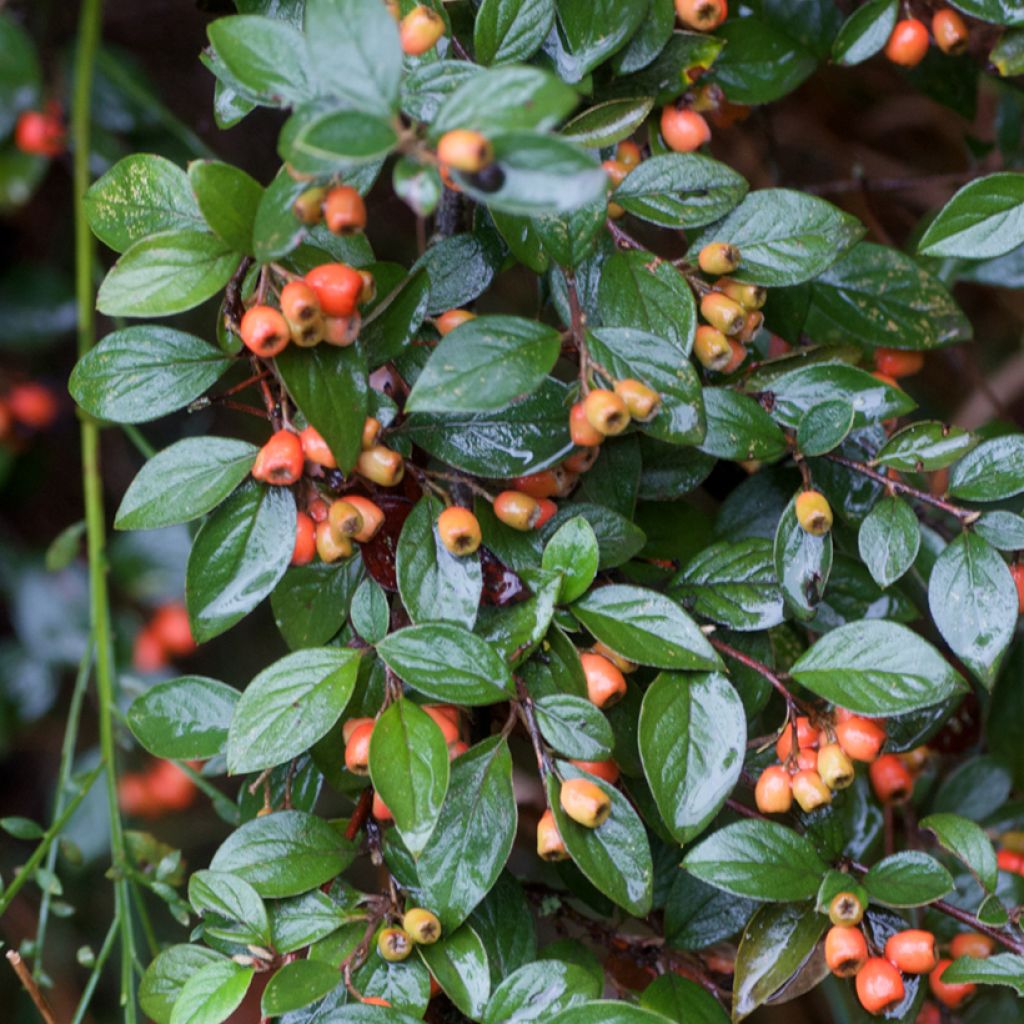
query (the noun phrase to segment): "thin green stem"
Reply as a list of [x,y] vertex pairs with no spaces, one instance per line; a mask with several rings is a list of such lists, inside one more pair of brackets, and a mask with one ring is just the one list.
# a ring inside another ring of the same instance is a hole
[[[124,834],[117,801],[117,777],[113,711],[115,704],[115,670],[106,573],[106,532],[100,464],[100,433],[98,423],[86,417],[81,426],[81,442],[92,630],[96,645],[96,678],[100,748],[106,771],[110,839],[114,881],[115,917],[121,933],[121,996],[125,1021],[132,1024],[137,1020],[133,972],[135,949],[126,866]],[[94,245],[83,200],[90,183],[91,121],[91,97],[102,23],[102,0],[83,0],[80,10],[77,53],[72,100],[73,166],[78,347],[80,356],[91,350],[95,340],[94,291]]]
[[150,957],[154,957],[160,952],[160,946],[153,928],[148,909],[145,904],[144,892],[138,883],[133,878],[132,887],[136,912],[149,950]]
[[91,973],[78,1004],[75,1014],[72,1020],[72,1024],[81,1024],[87,1011],[100,976],[111,951],[118,932],[118,921],[115,919],[109,928],[103,944],[97,956]]
[[199,790],[210,799],[216,811],[227,823],[237,827],[240,821],[238,806],[230,800],[203,776],[185,761],[175,761],[175,765],[190,778]]
[[134,425],[128,424],[121,424],[121,428],[126,437],[129,439],[142,456],[148,459],[153,457],[156,453],[156,449]]
[[[89,680],[94,651],[94,644],[91,635],[87,647],[79,666],[69,707],[62,746],[53,811],[53,820],[59,817],[64,808],[67,787],[76,746],[82,706]],[[52,894],[48,887],[44,892],[41,902],[35,942],[33,977],[38,981],[43,975],[43,954]],[[51,844],[45,866],[51,873],[55,868],[58,849],[58,844]]]
[[91,788],[93,783],[104,768],[102,761],[86,777],[80,790],[41,838],[36,848],[26,862],[17,873],[0,897],[0,917],[4,914],[17,894],[28,880],[32,877],[49,850],[51,846]]

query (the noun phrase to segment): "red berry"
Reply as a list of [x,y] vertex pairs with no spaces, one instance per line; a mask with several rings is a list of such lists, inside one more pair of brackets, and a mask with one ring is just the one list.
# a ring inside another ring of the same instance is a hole
[[301,478],[303,472],[304,458],[301,442],[298,435],[285,428],[276,432],[266,443],[257,455],[252,471],[252,476],[256,479],[269,484],[284,486],[293,484]]
[[182,656],[192,653],[197,647],[191,631],[187,610],[182,604],[172,603],[161,607],[154,616],[149,627],[169,655]]
[[37,383],[30,382],[14,386],[7,397],[7,407],[15,420],[25,426],[37,430],[44,429],[52,425],[58,414],[58,401],[49,388]]
[[258,356],[265,358],[271,358],[283,351],[290,341],[291,334],[288,322],[280,311],[264,304],[251,307],[244,315],[240,327],[240,335],[245,346]]
[[926,26],[917,18],[908,18],[898,22],[894,27],[885,48],[885,56],[894,63],[909,68],[919,64],[927,52],[929,45],[929,38]]
[[307,513],[299,511],[297,515],[296,524],[296,536],[290,565],[296,566],[305,565],[312,561],[316,553],[315,522]]
[[59,117],[52,113],[46,113],[39,111],[25,111],[19,116],[15,130],[15,144],[18,149],[28,154],[53,158],[60,155],[65,150],[65,131]]
[[323,312],[329,317],[349,317],[355,312],[358,300],[364,285],[363,279],[358,270],[346,264],[340,263],[330,263],[315,267],[306,274],[305,280],[315,292]]

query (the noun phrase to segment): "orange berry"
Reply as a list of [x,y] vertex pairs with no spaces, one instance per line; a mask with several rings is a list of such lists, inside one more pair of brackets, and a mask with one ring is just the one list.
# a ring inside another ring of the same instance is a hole
[[601,388],[590,391],[582,403],[587,420],[594,429],[604,436],[614,436],[620,434],[629,425],[630,419],[629,411],[624,400],[616,392]]
[[152,767],[145,777],[145,781],[151,801],[162,809],[177,811],[187,808],[195,799],[196,788],[190,777],[172,761],[161,760]]
[[638,665],[613,651],[605,645],[599,641],[594,643],[591,649],[593,653],[603,656],[608,660],[624,674],[630,674],[638,670]]
[[617,161],[629,169],[636,167],[642,160],[642,151],[639,145],[635,142],[631,140],[624,140],[618,144],[615,154]]
[[152,810],[149,799],[149,793],[144,777],[137,773],[127,773],[119,777],[117,789],[119,806],[126,815],[135,816],[141,816],[148,815]]
[[910,68],[919,64],[927,52],[929,44],[929,38],[926,26],[917,18],[909,18],[896,22],[885,48],[885,55],[893,63]]
[[997,865],[1000,870],[1015,874],[1020,874],[1024,873],[1024,856],[1014,851],[1007,849],[1000,849],[997,853]]
[[627,167],[624,163],[616,159],[602,161],[602,168],[606,173],[613,188],[621,184],[632,168]]
[[952,939],[950,948],[952,959],[957,959],[964,956],[979,959],[987,959],[995,950],[995,943],[993,939],[979,932],[970,931],[958,934]]
[[1024,614],[1024,563],[1014,563],[1010,568],[1011,575],[1016,587],[1018,598],[1018,610],[1019,614]]
[[856,894],[849,892],[839,892],[831,901],[829,907],[829,917],[833,925],[844,928],[852,928],[859,924],[863,918],[865,910],[864,904]]
[[774,765],[765,769],[759,777],[755,789],[755,800],[758,810],[764,814],[777,814],[789,812],[792,804],[792,789],[791,778],[782,766]]
[[932,1002],[923,1004],[914,1024],[942,1024],[941,1012],[937,1006]]
[[344,263],[330,263],[315,267],[306,274],[305,280],[315,292],[322,310],[328,317],[348,318],[355,312],[358,298],[363,288],[363,278],[356,269]]
[[675,10],[680,20],[687,26],[698,31],[712,31],[724,22],[727,16],[727,0],[675,0]]
[[345,500],[358,510],[363,520],[363,527],[353,538],[356,542],[365,543],[373,539],[379,530],[384,520],[384,514],[380,507],[367,498],[353,494],[348,494]]
[[296,522],[296,537],[290,564],[294,566],[306,565],[312,561],[316,553],[315,523],[308,514],[300,511],[297,515]]
[[356,774],[363,775],[368,774],[368,769],[370,741],[374,726],[373,722],[360,724],[352,731],[345,748],[345,765],[348,770]]
[[580,658],[587,684],[588,697],[593,704],[600,708],[610,707],[623,698],[627,691],[627,686],[623,673],[607,658],[601,655],[592,653],[581,653]]
[[52,158],[60,155],[65,150],[65,133],[63,125],[59,117],[52,113],[39,111],[25,111],[18,116],[14,136],[15,146],[21,151],[27,154]]
[[806,748],[798,751],[796,758],[796,769],[799,771],[816,771],[818,758],[817,753],[814,749]]
[[373,447],[379,442],[382,429],[382,425],[379,420],[374,417],[367,417],[364,422],[361,438],[361,450],[367,450]]
[[343,741],[347,744],[353,733],[357,728],[368,724],[372,726],[375,720],[373,717],[358,717],[347,719],[342,726],[342,735]]
[[477,173],[493,161],[493,146],[480,132],[463,129],[457,129],[445,133],[438,142],[437,153],[440,162],[449,168],[469,174]]
[[360,996],[360,1003],[367,1005],[372,1005],[391,1008],[392,1004],[388,1000],[380,997],[372,996]]
[[251,471],[253,478],[272,485],[287,486],[295,483],[302,477],[304,462],[302,445],[298,435],[286,429],[276,431],[259,451]]
[[452,761],[463,754],[467,752],[469,748],[468,744],[461,740],[458,740],[453,743],[448,744],[449,760]]
[[795,510],[797,519],[800,526],[804,531],[814,536],[823,536],[830,531],[833,521],[833,513],[827,500],[820,492],[812,490],[801,491],[796,499]]
[[527,531],[535,527],[541,514],[541,509],[537,500],[522,492],[513,490],[507,490],[497,494],[493,504],[494,515],[502,522],[514,529],[522,531]]
[[280,304],[281,312],[287,321],[301,324],[313,321],[322,314],[316,291],[305,280],[292,280],[282,288],[280,296]]
[[863,933],[856,927],[833,926],[827,933],[824,946],[826,963],[830,971],[835,975],[841,977],[850,977],[856,975],[869,959],[868,947]]
[[837,743],[829,743],[820,749],[817,756],[817,770],[822,779],[831,790],[843,789],[849,787],[855,780],[855,771],[853,762]]
[[346,537],[340,537],[333,532],[328,521],[317,523],[315,532],[317,553],[323,562],[332,563],[340,559],[350,557],[353,552],[353,546],[351,540]]
[[735,372],[742,365],[746,358],[747,354],[747,350],[742,343],[733,338],[728,338],[727,343],[729,347],[730,356],[728,361],[720,372],[727,374]]
[[877,758],[886,738],[886,731],[884,725],[878,721],[847,713],[844,720],[839,720],[835,726],[835,731],[838,744],[849,757],[855,761],[872,762]]
[[362,476],[381,487],[394,487],[401,481],[404,475],[404,460],[399,453],[379,444],[361,452],[357,459],[356,470]]
[[702,115],[694,111],[672,105],[663,108],[660,121],[660,129],[663,140],[669,149],[678,152],[693,152],[710,140],[710,129]]
[[[580,450],[567,457],[563,464],[565,469],[577,475],[588,471],[598,459],[601,449],[596,445],[582,446]],[[570,434],[574,433],[574,423],[571,415],[570,424]],[[588,430],[592,430],[587,423],[583,412],[582,420]]]
[[171,603],[160,606],[148,627],[167,653],[176,656],[185,656],[194,652],[197,646],[191,631],[189,618],[186,608],[181,603]]
[[6,406],[15,421],[34,430],[40,430],[49,427],[57,417],[59,408],[57,399],[50,389],[38,383],[28,382],[13,386],[7,397]]
[[605,435],[590,424],[583,402],[576,402],[570,410],[569,424],[570,436],[573,443],[578,446],[588,448],[595,448],[603,442]]
[[378,793],[374,792],[371,805],[371,814],[378,822],[383,823],[393,821],[393,815],[380,797]]
[[740,251],[736,246],[722,242],[716,242],[705,245],[698,254],[698,265],[704,273],[717,277],[731,273],[739,267],[741,258]]
[[362,320],[358,311],[349,315],[336,317],[328,316],[323,319],[323,341],[336,347],[347,347],[354,343],[358,337],[361,327]]
[[327,519],[329,512],[329,507],[326,501],[322,498],[316,497],[307,505],[307,510],[314,523],[318,523]]
[[956,55],[964,52],[967,48],[969,37],[969,29],[963,18],[955,11],[947,8],[937,11],[932,18],[932,33],[938,47],[946,54]]
[[451,744],[459,741],[459,722],[457,713],[453,720],[449,707],[442,707],[435,705],[427,705],[422,708],[440,728],[444,737],[446,744]]
[[700,299],[700,311],[705,320],[726,335],[736,335],[743,329],[746,318],[746,312],[741,305],[720,292],[708,292]]
[[929,983],[931,991],[935,998],[949,1009],[956,1009],[976,991],[976,985],[969,983],[947,983],[942,981],[942,975],[952,962],[948,959],[942,959],[929,974]]
[[340,186],[330,189],[325,198],[323,206],[323,214],[326,225],[332,233],[340,235],[351,235],[363,231],[367,222],[367,212],[363,198],[358,191],[350,186]]
[[765,304],[767,300],[767,290],[763,287],[732,280],[728,278],[721,278],[715,285],[715,290],[720,292],[737,303],[747,311],[753,311],[760,310]]
[[716,328],[706,325],[699,325],[696,330],[694,345],[694,353],[699,361],[706,369],[718,372],[723,372],[731,365],[734,358],[734,353],[729,340],[723,332]]
[[298,434],[305,460],[327,468],[337,468],[337,462],[327,443],[314,426],[309,425]]
[[453,506],[445,509],[440,515],[437,524],[438,535],[444,547],[453,554],[459,556],[472,554],[479,548],[482,538],[480,525],[473,512],[463,507]]
[[329,527],[336,540],[341,542],[343,538],[354,538],[360,533],[364,525],[361,513],[357,507],[346,499],[338,499],[331,503],[328,514],[328,521]]
[[476,318],[476,314],[464,309],[451,309],[438,316],[434,322],[437,329],[441,336],[445,336],[463,324]]
[[816,769],[801,769],[792,778],[793,797],[804,812],[810,812],[831,802],[832,796],[831,790],[826,786]]
[[540,529],[556,515],[558,508],[555,502],[545,498],[539,500],[538,504],[539,510],[539,514],[534,525],[535,529]]
[[892,380],[897,380],[903,377],[914,375],[922,369],[924,361],[924,356],[923,352],[903,351],[893,349],[879,348],[874,351],[874,362],[877,370]]
[[909,799],[913,791],[913,778],[907,767],[896,754],[884,754],[869,766],[869,777],[876,796],[883,803],[898,803]]
[[859,1001],[866,1011],[873,1014],[878,1014],[900,1002],[904,997],[905,991],[902,978],[898,970],[886,960],[879,957],[875,957],[867,960],[856,976],[855,986]]
[[614,391],[624,402],[631,418],[643,423],[650,422],[657,414],[662,400],[658,393],[640,381],[631,378],[615,381]]
[[890,936],[885,945],[885,957],[904,974],[928,974],[938,963],[938,955],[934,933],[919,929],[907,929]]
[[[812,724],[809,718],[805,716],[798,716],[796,720],[797,744],[798,749],[817,747],[821,738],[821,734]],[[788,758],[792,750],[793,730],[791,722],[787,722],[775,746],[776,754],[780,762]]]
[[242,319],[240,326],[240,335],[244,345],[255,354],[263,358],[271,358],[279,354],[288,344],[291,338],[290,330],[286,320],[279,310],[265,305],[256,305],[247,310]]
[[516,489],[536,499],[549,498],[559,494],[560,483],[555,471],[549,469],[532,474],[515,478],[511,482]]
[[418,5],[402,18],[399,27],[400,42],[404,53],[411,56],[419,56],[432,49],[445,33],[445,24],[443,18],[433,9],[425,5]]
[[572,760],[570,763],[579,769],[597,777],[611,784],[615,784],[620,776],[620,769],[614,760],[609,759],[602,761],[592,761]]
[[745,316],[743,328],[736,336],[735,340],[745,345],[753,341],[763,325],[764,317],[762,313],[758,311],[748,311]]
[[575,778],[563,781],[560,789],[559,800],[563,812],[579,824],[588,828],[597,828],[607,820],[611,812],[611,801],[607,794],[596,784],[584,778]]
[[135,638],[133,648],[133,666],[136,671],[143,674],[151,674],[165,667],[168,663],[166,652],[162,644],[148,626],[140,630]]
[[548,861],[559,861],[568,859],[569,855],[559,832],[552,812],[548,808],[538,821],[537,830],[537,852],[541,859]]

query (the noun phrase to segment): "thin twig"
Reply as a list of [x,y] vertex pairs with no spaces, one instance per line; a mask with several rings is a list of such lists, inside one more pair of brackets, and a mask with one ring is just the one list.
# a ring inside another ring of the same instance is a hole
[[240,323],[245,310],[241,297],[241,288],[247,273],[255,261],[250,257],[246,256],[241,261],[225,287],[224,307],[224,322],[227,329],[237,335],[240,330]]
[[47,1024],[57,1024],[54,1014],[31,974],[26,967],[17,951],[10,950],[5,954],[8,961],[35,1005],[40,1015]]
[[786,701],[788,705],[796,705],[797,701],[791,692],[779,676],[767,665],[755,658],[735,648],[712,635],[707,638],[715,648],[765,678]]
[[531,740],[537,760],[538,767],[542,780],[546,780],[548,776],[553,770],[549,756],[544,746],[536,718],[532,699],[522,679],[516,675],[515,680],[517,692],[517,702],[523,721]]

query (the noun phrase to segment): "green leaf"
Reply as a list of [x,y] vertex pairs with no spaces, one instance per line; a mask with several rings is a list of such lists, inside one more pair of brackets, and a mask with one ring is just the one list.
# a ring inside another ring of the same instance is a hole
[[688,78],[683,75],[691,69],[710,67],[718,57],[724,45],[723,40],[705,33],[676,31],[671,33],[666,44],[649,64],[633,74],[626,75],[611,84],[610,91],[612,95],[630,97],[652,95],[657,105],[667,104],[682,94],[687,87]]
[[312,944],[329,935],[350,921],[358,911],[356,906],[359,896],[346,886],[331,889],[331,894],[315,889],[302,895],[286,899],[272,901],[269,908],[273,948],[282,954],[294,951]]
[[200,870],[190,876],[188,886],[188,899],[196,913],[204,918],[203,933],[226,941],[242,944],[268,944],[270,940],[270,928],[266,909],[260,896],[250,884],[230,873],[206,870]]
[[861,882],[873,902],[892,907],[909,907],[922,906],[942,898],[954,890],[953,880],[948,871],[932,857],[920,851],[905,851],[885,858],[872,866]]
[[1015,583],[1004,560],[987,541],[973,533],[960,533],[946,548],[935,562],[928,583],[929,606],[933,620],[950,648],[990,690],[993,686],[1003,657],[1012,639],[1018,616]]
[[1017,5],[1014,0],[951,0],[952,5],[965,13],[991,23],[1009,25],[1024,24],[1024,12]]
[[493,988],[519,968],[533,960],[536,955],[536,939],[533,919],[528,902],[520,884],[508,873],[502,873],[496,883],[469,916],[468,921],[481,939],[487,952]]
[[457,234],[431,245],[423,256],[413,266],[411,273],[425,267],[430,281],[429,313],[436,314],[449,309],[463,306],[477,297],[489,286],[501,257],[474,235]]
[[916,350],[933,348],[970,339],[972,331],[971,325],[945,286],[906,255],[893,248],[860,241],[809,285],[809,300],[801,330],[821,344],[840,344],[852,341],[865,347],[882,346]]
[[569,694],[554,694],[537,698],[534,705],[538,725],[547,743],[556,751],[566,757],[586,761],[606,760],[612,757],[614,739],[611,727],[602,713],[587,699]]
[[229,164],[213,160],[196,160],[189,165],[188,176],[203,216],[210,229],[234,251],[251,254],[253,250],[253,227],[263,191],[259,183],[244,171]]
[[634,1005],[622,1001],[601,1000],[586,1002],[566,1009],[550,1019],[549,1024],[664,1024],[664,1018]]
[[490,644],[459,626],[446,623],[431,623],[407,627],[392,633],[377,645],[378,654],[393,671],[413,688],[435,700],[466,705],[485,705],[508,699],[515,690],[508,667]]
[[999,953],[984,959],[969,957],[960,957],[942,972],[941,981],[947,984],[974,984],[1001,985],[1013,988],[1019,997],[1024,997],[1024,956],[1010,953]]
[[804,193],[783,189],[765,189],[750,194],[723,220],[709,227],[691,243],[691,251],[696,252],[711,242],[726,242],[739,247],[741,254],[741,265],[734,278],[770,287],[790,286],[815,278],[830,266],[864,234],[864,228],[856,219],[823,200]]
[[996,501],[1015,496],[1024,490],[1024,434],[1010,434],[981,442],[954,466],[950,473],[949,495],[953,497],[982,502]]
[[447,792],[449,780],[449,757],[444,735],[431,717],[411,701],[400,699],[389,706],[377,720],[371,737],[369,767],[373,786],[391,812],[404,843],[413,857],[418,857],[428,844]]
[[843,24],[833,43],[832,58],[835,63],[848,66],[861,63],[880,51],[887,42],[898,17],[898,0],[870,0],[850,14]]
[[307,0],[305,7],[305,29],[311,64],[325,92],[337,96],[353,109],[366,109],[383,116],[393,112],[397,104],[402,72],[402,55],[396,23],[385,7],[356,0]]
[[307,892],[336,877],[355,857],[357,847],[326,821],[312,814],[300,811],[278,811],[242,824],[222,843],[210,862],[210,869],[233,873],[251,884],[262,897],[274,898],[292,896]]
[[477,64],[461,60],[442,60],[434,62],[422,63],[403,79],[401,100],[403,111],[411,117],[428,124],[434,120],[442,104],[465,82],[482,74],[484,70]]
[[477,11],[473,34],[475,59],[482,64],[489,65],[523,60],[533,55],[540,47],[554,23],[555,7],[553,0],[484,0]]
[[826,700],[857,713],[876,716],[895,714],[935,705],[965,690],[967,685],[957,671],[928,643],[906,627],[882,620],[867,620],[842,626],[821,637],[792,665],[791,674],[799,683]]
[[826,867],[809,839],[773,821],[747,819],[717,830],[691,850],[683,860],[683,868],[701,880],[735,895],[766,901],[787,902],[812,899],[816,894]]
[[207,513],[222,501],[248,476],[258,450],[253,444],[235,439],[205,436],[181,440],[160,451],[146,462],[125,493],[115,517],[115,528],[121,530],[153,529],[191,520]]
[[537,67],[523,66],[511,66],[485,70],[462,83],[442,104],[431,126],[430,138],[435,140],[448,130],[467,129],[478,131],[490,138],[505,132],[543,130],[552,128],[572,110],[578,100],[575,91],[550,72]]
[[89,187],[83,199],[86,215],[93,233],[105,244],[117,252],[123,252],[136,242],[156,233],[179,230],[201,231],[204,227],[203,217],[192,191],[188,177],[178,166],[165,158],[151,154],[135,153],[120,160]]
[[713,66],[712,74],[731,102],[741,104],[762,104],[774,101],[794,90],[814,72],[817,62],[813,54],[769,21],[756,17],[733,19],[720,27],[718,34],[726,43],[724,50]]
[[560,134],[563,138],[587,148],[598,148],[613,145],[629,137],[643,122],[653,107],[653,100],[648,97],[609,100],[590,107],[573,118],[562,127]]
[[833,559],[833,542],[831,532],[821,536],[812,535],[801,527],[796,516],[794,497],[783,512],[776,530],[773,549],[775,572],[787,608],[799,619],[811,619],[822,601],[831,571]]
[[999,550],[1008,551],[1024,550],[1024,517],[1005,510],[995,510],[983,515],[974,525],[975,532]]
[[42,838],[45,833],[43,828],[36,822],[28,818],[20,816],[7,816],[0,819],[0,828],[16,839],[27,840],[34,840]]
[[599,199],[568,214],[556,215],[552,214],[535,217],[528,224],[527,230],[536,236],[545,254],[562,267],[576,267],[586,260],[593,252],[607,215],[607,203],[603,193]]
[[453,931],[468,915],[495,883],[509,856],[516,832],[518,813],[512,782],[512,760],[506,743],[498,737],[492,737],[476,745],[453,763],[449,788],[432,840],[423,853],[417,865],[424,905],[437,913],[445,931]]
[[354,466],[360,452],[362,431],[367,412],[367,383],[365,359],[355,347],[340,348],[327,345],[320,345],[311,350],[291,346],[278,356],[276,364],[289,392],[307,419],[325,439],[341,470],[347,473]]
[[742,200],[748,189],[747,180],[726,165],[697,153],[671,153],[651,157],[634,168],[614,192],[614,200],[626,210],[641,219],[669,228],[692,228],[704,226],[726,215]]
[[389,606],[387,596],[382,587],[372,578],[366,577],[359,585],[353,594],[350,611],[352,626],[363,639],[372,644],[378,642],[387,634],[389,623]]
[[809,960],[828,924],[827,919],[816,911],[813,904],[767,905],[759,909],[745,929],[737,951],[733,992],[733,1021],[740,1021],[772,998]]
[[898,431],[889,438],[878,452],[874,463],[904,472],[932,471],[947,467],[968,452],[978,443],[978,438],[961,428],[946,425],[938,421],[918,421]]
[[264,1016],[275,1016],[300,1009],[322,998],[342,983],[337,969],[329,964],[316,961],[299,959],[285,964],[274,972],[262,995],[261,1011]]
[[741,631],[763,630],[779,625],[783,620],[783,598],[776,580],[771,543],[764,538],[752,537],[733,542],[723,541],[704,548],[670,581],[670,593],[691,611],[700,616]]
[[144,1013],[153,1020],[154,1024],[170,1024],[173,1007],[185,983],[203,967],[215,962],[224,962],[227,958],[213,949],[191,944],[178,944],[166,948],[153,959],[145,971],[138,989],[139,1004]]
[[550,538],[563,524],[576,517],[584,518],[590,525],[598,542],[599,556],[598,569],[602,570],[615,567],[626,562],[640,551],[646,543],[646,537],[642,530],[627,517],[603,505],[571,501],[565,502],[543,531],[544,538]]
[[360,110],[324,109],[319,104],[298,108],[282,129],[278,143],[278,155],[300,172],[315,175],[333,172],[344,174],[359,166],[373,163],[385,157],[397,144],[397,135],[391,122],[383,117]]
[[996,857],[991,840],[981,827],[967,818],[952,813],[934,813],[919,822],[921,828],[932,832],[943,847],[963,862],[989,892],[995,892],[998,881],[998,871]]
[[482,412],[500,408],[536,390],[546,378],[558,357],[561,344],[559,333],[551,327],[525,318],[498,315],[477,317],[462,324],[441,340],[420,374],[405,404],[407,412]]
[[645,693],[638,726],[639,747],[645,773],[663,821],[680,844],[688,843],[707,827],[737,783],[743,766],[746,740],[746,724],[743,704],[727,678],[717,673],[693,676],[662,672]]
[[854,405],[844,397],[827,399],[809,406],[801,417],[797,426],[797,445],[801,453],[806,456],[822,455],[834,449],[840,445],[853,427],[855,419]]
[[757,902],[736,896],[714,887],[683,871],[678,871],[675,876],[665,907],[665,931],[667,944],[674,949],[702,949],[733,936],[739,932],[757,909]]
[[625,658],[658,668],[690,670],[714,670],[721,667],[720,659],[692,619],[674,602],[659,593],[636,586],[612,584],[594,589],[572,607],[573,614],[600,641]]
[[632,251],[614,253],[602,266],[599,288],[600,321],[607,327],[626,327],[662,338],[685,356],[691,351],[696,325],[696,309],[692,293],[682,276],[671,264],[657,262],[651,253]]
[[591,976],[582,966],[557,960],[539,960],[525,965],[506,975],[490,997],[482,1018],[483,1024],[522,1024],[549,1019],[563,1010],[597,997],[600,993]]
[[194,638],[201,643],[225,631],[239,621],[266,597],[285,573],[294,547],[296,514],[294,496],[285,488],[264,486],[253,483],[240,489],[210,515],[197,534],[190,553],[186,573],[186,600]]
[[430,279],[426,271],[420,271],[406,278],[392,294],[383,300],[374,310],[372,319],[364,323],[360,336],[360,344],[367,357],[371,370],[402,353],[408,343],[422,323],[429,305],[430,289]]
[[1003,33],[995,45],[989,53],[989,61],[997,70],[1002,77],[1012,77],[1024,73],[1024,32],[1017,30]]
[[653,897],[653,867],[647,834],[641,821],[629,800],[617,789],[601,779],[591,776],[565,761],[559,761],[556,766],[561,779],[585,778],[602,790],[611,802],[611,814],[605,822],[596,828],[587,828],[567,816],[559,803],[559,782],[552,773],[547,779],[548,803],[554,816],[558,830],[573,861],[590,883],[616,904],[635,916],[643,917],[650,911]]
[[586,593],[597,573],[599,562],[598,541],[593,528],[583,516],[573,516],[558,527],[545,546],[541,564],[544,569],[561,573],[562,578],[559,586],[558,602],[562,604],[571,603]]
[[106,275],[97,294],[97,309],[108,316],[157,317],[190,310],[220,292],[234,273],[239,261],[239,255],[213,234],[191,229],[178,229],[149,235],[132,244]]
[[318,648],[294,652],[275,662],[253,678],[240,699],[231,722],[227,747],[227,766],[233,774],[257,771],[283,763],[301,754],[329,731],[339,719],[353,693],[359,662],[358,653],[346,648]]
[[358,556],[338,563],[328,564],[317,562],[304,566],[290,568],[275,587],[271,596],[271,605],[277,626],[289,647],[295,649],[323,646],[332,639],[342,627],[349,614],[350,604],[363,572],[361,561]]
[[670,972],[656,977],[641,995],[639,1005],[679,1024],[728,1024],[729,1017],[725,1010],[712,994],[690,979]]
[[918,243],[918,250],[922,255],[971,259],[985,259],[1001,256],[1024,243],[1024,174],[1004,172],[980,178],[962,187],[947,203],[931,223]]
[[234,80],[261,102],[274,106],[288,105],[308,98],[316,91],[307,77],[307,70],[311,67],[310,56],[302,35],[292,26],[268,17],[239,15],[219,18],[208,25],[207,32],[216,55]]
[[206,759],[220,754],[226,740],[232,715],[241,695],[236,689],[216,680],[200,676],[186,676],[159,682],[136,697],[128,709],[127,721],[132,733],[145,750],[157,757],[179,760]]
[[555,0],[558,18],[567,49],[558,48],[555,62],[558,73],[567,81],[578,82],[608,56],[620,49],[640,26],[647,12],[647,4],[642,0]]
[[861,559],[879,586],[886,588],[899,579],[911,568],[918,554],[921,540],[919,523],[913,509],[904,501],[893,494],[882,497],[862,523],[858,535],[858,546]]
[[679,350],[674,344],[650,333],[623,327],[619,328],[601,328],[588,333],[588,343],[593,356],[618,379],[636,379],[657,391],[661,398],[661,406],[649,422],[637,424],[640,430],[665,442],[676,444],[695,444],[704,440],[706,427],[699,379],[691,363],[681,357]]
[[39,103],[42,81],[38,51],[32,38],[9,12],[0,21],[0,52],[4,52],[4,64],[0,74],[0,135],[7,136],[15,125],[18,113]]
[[432,944],[419,946],[418,951],[432,974],[453,1004],[470,1019],[479,1020],[487,1005],[491,987],[489,963],[487,953],[479,937],[469,924],[463,924],[459,928]]
[[140,325],[112,332],[80,359],[71,375],[68,389],[84,410],[95,417],[125,423],[138,423],[158,418],[187,404],[216,382],[232,364],[232,358],[193,335],[164,326]]
[[220,1024],[239,1006],[248,989],[254,974],[254,968],[242,966],[229,959],[220,959],[201,966],[187,978],[179,991],[169,1018],[169,1024]]
[[478,555],[457,556],[448,551],[437,536],[435,525],[443,507],[437,498],[427,495],[418,502],[403,524],[397,547],[395,567],[399,591],[410,618],[415,623],[431,621],[447,621],[471,629],[476,619],[482,588],[482,571]]
[[702,452],[722,459],[771,461],[780,457],[786,450],[785,436],[771,417],[758,402],[729,388],[704,387],[702,392],[707,426],[705,438],[699,447]]

